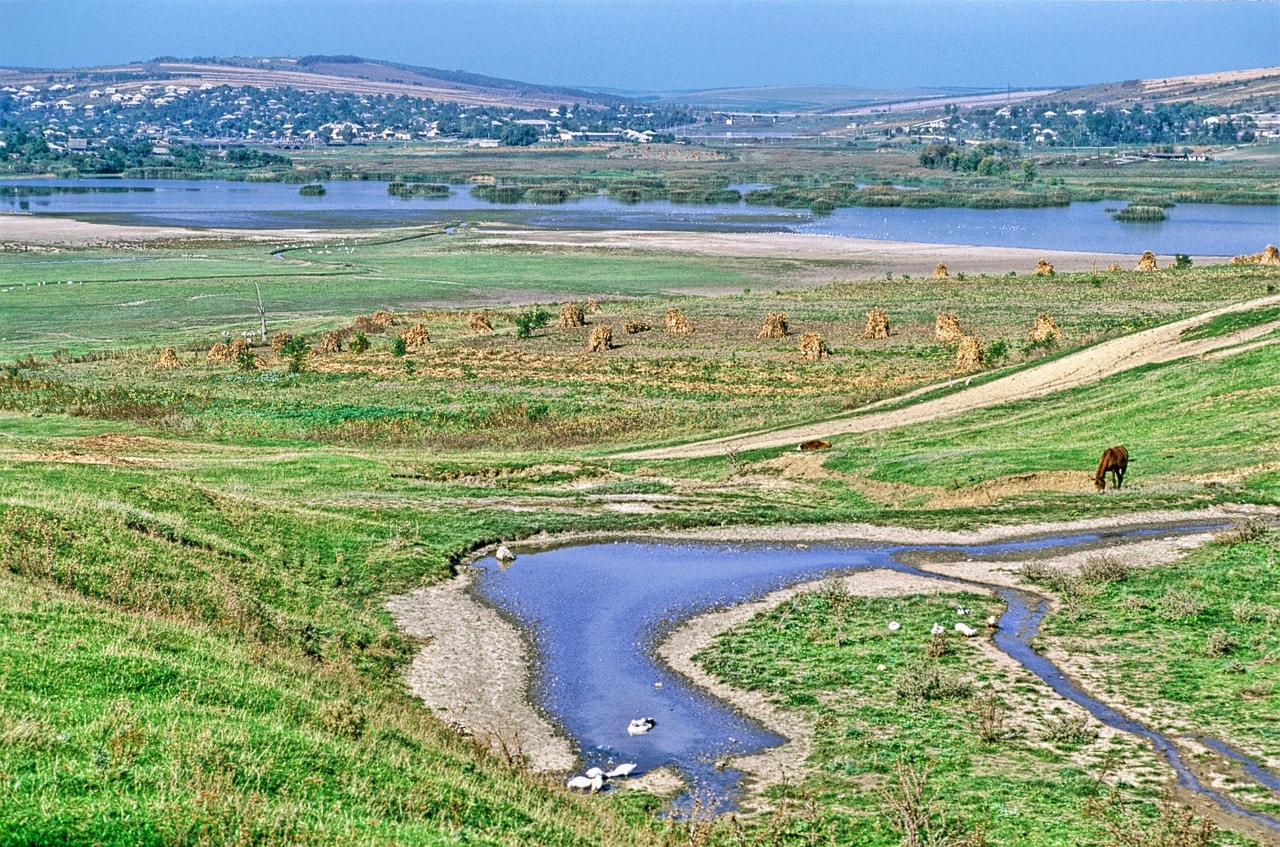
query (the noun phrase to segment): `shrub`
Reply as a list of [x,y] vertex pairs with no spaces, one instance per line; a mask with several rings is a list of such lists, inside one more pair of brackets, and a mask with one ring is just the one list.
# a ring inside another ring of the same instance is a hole
[[1196,617],[1205,610],[1205,603],[1199,596],[1188,590],[1169,588],[1157,604],[1157,615],[1166,621],[1176,621]]
[[349,738],[358,739],[364,734],[366,718],[362,710],[356,705],[346,700],[335,700],[321,704],[317,714],[322,724],[334,734]]
[[361,331],[356,331],[349,343],[349,349],[351,353],[358,354],[362,354],[368,351],[370,347],[370,342],[366,334]]
[[246,372],[255,370],[258,366],[257,357],[253,350],[245,348],[239,351],[236,355],[235,363],[238,370]]
[[1094,584],[1122,582],[1129,576],[1129,567],[1124,561],[1112,555],[1104,554],[1087,558],[1080,571],[1081,580]]
[[552,315],[547,309],[540,307],[534,307],[521,312],[514,320],[517,330],[517,338],[529,338],[536,330],[546,326],[551,319]]
[[287,372],[293,374],[301,373],[305,367],[305,360],[310,348],[304,336],[292,336],[279,348],[279,353],[288,359]]
[[1231,653],[1239,644],[1238,640],[1224,629],[1219,628],[1211,631],[1208,637],[1204,650],[1205,655],[1211,657],[1220,657]]
[[396,357],[403,357],[407,351],[407,343],[403,336],[397,335],[392,341],[390,349],[391,354]]
[[1096,739],[1098,733],[1096,727],[1092,726],[1087,716],[1066,716],[1059,718],[1051,718],[1045,721],[1044,726],[1040,734],[1041,740],[1051,743],[1075,746],[1089,743]]
[[1175,269],[1183,269],[1192,267],[1192,260],[1190,256],[1186,254],[1178,253],[1175,256]]
[[895,682],[895,689],[899,697],[918,704],[934,700],[946,700],[963,698],[970,693],[970,684],[966,681],[945,675],[937,663],[926,658],[919,658],[908,664]]

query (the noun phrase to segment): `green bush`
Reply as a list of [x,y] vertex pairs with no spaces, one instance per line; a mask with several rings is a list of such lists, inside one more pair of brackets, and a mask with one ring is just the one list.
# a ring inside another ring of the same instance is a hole
[[362,354],[368,351],[370,347],[370,342],[366,334],[361,331],[357,331],[353,336],[349,344],[349,351],[355,354]]
[[532,336],[533,332],[547,325],[550,321],[552,316],[550,312],[542,307],[534,307],[518,314],[514,321],[517,328],[517,338],[528,338]]
[[407,344],[403,336],[397,335],[393,340],[390,349],[391,354],[397,358],[402,357],[407,353]]

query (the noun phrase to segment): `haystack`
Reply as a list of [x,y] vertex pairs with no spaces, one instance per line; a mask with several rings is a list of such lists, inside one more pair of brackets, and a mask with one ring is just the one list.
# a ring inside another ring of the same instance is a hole
[[227,364],[235,360],[235,355],[231,353],[230,348],[225,342],[217,342],[208,352],[205,360],[206,364]]
[[612,347],[612,327],[607,325],[596,325],[592,330],[589,336],[587,344],[587,352],[592,353],[603,353]]
[[370,323],[372,327],[378,330],[385,330],[394,326],[395,321],[392,313],[382,310],[374,312],[370,319]]
[[1028,342],[1038,343],[1053,339],[1061,341],[1063,336],[1061,331],[1051,316],[1046,313],[1039,313],[1036,317],[1034,325],[1027,338]]
[[401,335],[405,342],[406,350],[410,351],[422,348],[429,344],[431,340],[427,327],[423,323],[419,323],[404,331]]
[[293,337],[290,332],[282,330],[272,335],[271,340],[271,347],[273,351],[278,352],[291,341]]
[[624,329],[627,334],[636,334],[652,330],[649,324],[637,321],[629,321],[624,324]]
[[1235,256],[1230,260],[1229,264],[1249,264],[1280,265],[1280,252],[1275,245],[1267,245],[1262,253]]
[[163,370],[178,368],[181,364],[175,350],[171,347],[165,347],[153,367]]
[[1050,276],[1055,274],[1054,265],[1043,258],[1038,260],[1035,272],[1038,275],[1043,275]]
[[586,309],[587,314],[598,314],[602,312],[602,308],[598,299],[594,298],[588,298]]
[[984,353],[983,345],[976,336],[965,335],[960,340],[956,353],[956,369],[962,371],[968,371],[976,369],[982,366]]
[[1123,270],[1122,266],[1117,263],[1112,263],[1105,268],[1105,272],[1119,272]]
[[863,339],[887,339],[890,335],[887,312],[879,308],[874,308],[867,313],[866,320],[866,326],[863,335]]
[[829,356],[829,351],[821,334],[809,332],[802,335],[799,342],[799,350],[802,360],[815,361]]
[[247,339],[243,337],[237,337],[230,342],[229,347],[230,358],[233,360],[242,352],[249,349],[249,343]]
[[342,352],[342,344],[343,336],[337,331],[330,331],[322,336],[318,345],[318,352],[325,354],[330,354]]
[[467,327],[473,333],[492,332],[493,328],[488,315],[484,312],[473,312],[468,315],[467,320]]
[[576,303],[566,303],[562,305],[558,325],[558,329],[565,329],[585,326],[585,314],[583,308]]
[[935,268],[932,276],[936,279],[942,279],[949,278],[949,273],[946,265],[942,263],[938,263]]
[[789,333],[786,313],[770,312],[767,316],[759,333],[757,338],[764,339],[779,338],[786,337]]
[[694,330],[691,324],[682,311],[676,308],[669,308],[665,314],[665,330],[668,335],[679,335],[692,334]]
[[935,340],[941,343],[949,344],[957,342],[964,337],[957,316],[949,313],[941,313],[936,316],[935,325]]
[[1148,250],[1144,252],[1134,270],[1137,271],[1153,271],[1158,270],[1157,259],[1153,252]]

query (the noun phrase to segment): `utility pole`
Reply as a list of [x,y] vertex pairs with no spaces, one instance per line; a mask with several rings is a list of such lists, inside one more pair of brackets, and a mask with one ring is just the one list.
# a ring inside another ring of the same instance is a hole
[[267,341],[267,336],[266,313],[263,303],[259,284],[255,281],[255,289],[257,293],[258,307],[258,313],[260,320],[260,335],[261,343],[265,345]]

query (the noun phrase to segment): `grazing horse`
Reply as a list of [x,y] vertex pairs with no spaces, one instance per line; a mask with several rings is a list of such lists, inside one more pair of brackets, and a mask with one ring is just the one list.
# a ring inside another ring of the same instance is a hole
[[1126,447],[1118,445],[1106,449],[1102,454],[1094,479],[1095,485],[1099,491],[1103,491],[1106,486],[1105,476],[1109,471],[1112,475],[1113,483],[1115,488],[1120,488],[1126,471],[1129,457]]

